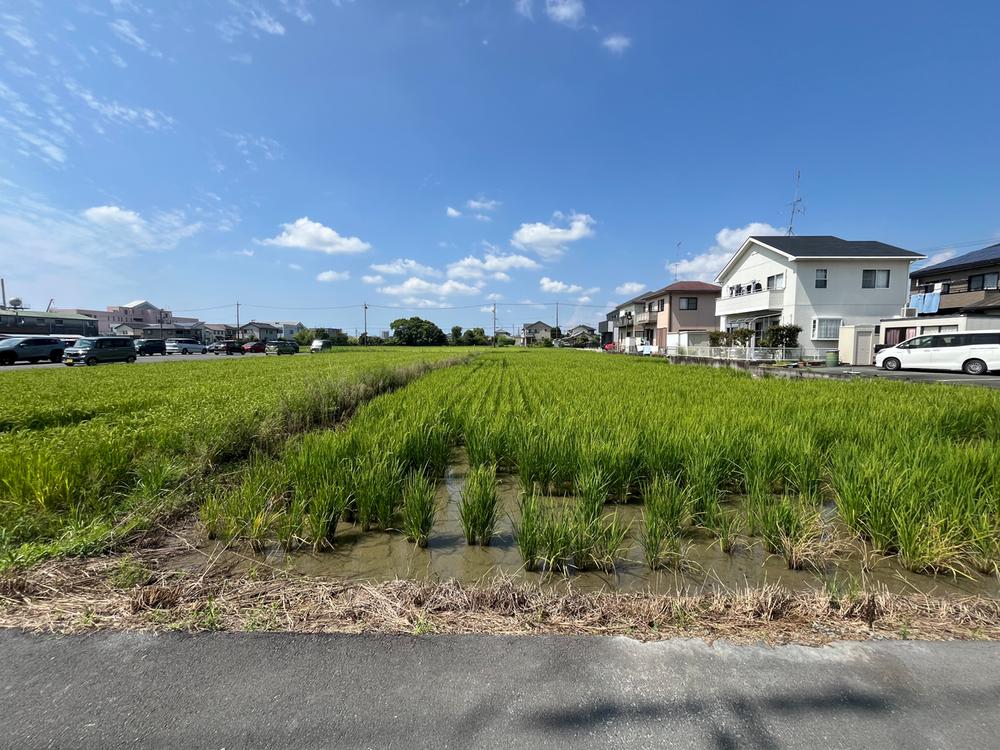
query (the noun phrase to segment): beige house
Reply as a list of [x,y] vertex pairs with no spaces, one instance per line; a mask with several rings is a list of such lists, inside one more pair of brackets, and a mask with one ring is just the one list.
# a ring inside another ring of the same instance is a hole
[[615,328],[615,342],[627,350],[637,346],[654,345],[662,351],[667,345],[668,334],[717,330],[718,322],[715,313],[715,302],[722,292],[718,285],[697,281],[677,281],[658,290],[641,295],[620,306],[609,317]]
[[552,336],[553,327],[541,321],[535,321],[537,322],[524,324],[522,334],[522,345],[527,346],[546,339],[551,340]]

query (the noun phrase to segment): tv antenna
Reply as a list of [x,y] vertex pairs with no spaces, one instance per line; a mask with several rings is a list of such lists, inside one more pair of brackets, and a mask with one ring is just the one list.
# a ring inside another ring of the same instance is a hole
[[[671,263],[673,277],[673,281],[677,281],[677,262]],[[676,252],[679,256],[682,241],[678,241],[676,244]]]
[[799,190],[800,182],[800,171],[796,169],[795,191],[793,201],[789,204],[790,208],[790,216],[789,223],[786,235],[791,237],[794,233],[794,222],[796,214],[804,214],[805,210],[802,201]]

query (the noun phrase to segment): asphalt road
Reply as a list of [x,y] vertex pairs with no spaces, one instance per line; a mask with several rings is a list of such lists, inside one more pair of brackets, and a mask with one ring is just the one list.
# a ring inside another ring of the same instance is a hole
[[113,633],[68,637],[43,636],[0,631],[0,746],[15,748],[58,747],[89,748],[150,747],[274,748],[351,747],[396,748],[692,747],[705,748],[997,748],[1000,731],[1000,643],[844,643],[826,647],[751,647],[684,641],[643,644],[620,638],[445,636],[408,637],[268,634],[161,635]]
[[843,375],[850,372],[857,372],[859,377],[873,377],[891,380],[899,380],[913,382],[942,383],[953,385],[977,386],[991,388],[1000,388],[1000,372],[994,371],[993,374],[981,376],[967,375],[961,372],[954,372],[923,370],[916,370],[888,371],[872,366],[845,366],[833,368],[820,367],[816,368],[810,368],[810,371]]

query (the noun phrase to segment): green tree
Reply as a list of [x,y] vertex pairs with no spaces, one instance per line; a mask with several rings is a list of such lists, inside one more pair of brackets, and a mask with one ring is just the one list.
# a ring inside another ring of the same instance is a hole
[[467,329],[462,336],[462,344],[470,346],[479,346],[486,345],[490,342],[483,328],[473,328],[471,329]]
[[457,325],[451,327],[450,343],[453,345],[461,345],[464,343],[462,339],[462,327]]
[[415,316],[407,319],[401,318],[392,322],[393,336],[396,343],[407,346],[436,346],[445,345],[448,339],[445,333],[434,323]]

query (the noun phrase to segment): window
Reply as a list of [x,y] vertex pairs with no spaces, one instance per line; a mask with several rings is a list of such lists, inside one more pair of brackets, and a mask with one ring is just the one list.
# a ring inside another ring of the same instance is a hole
[[862,271],[862,288],[874,289],[876,288],[885,289],[889,288],[890,271],[886,269],[867,269]]
[[811,338],[815,340],[833,340],[839,338],[839,330],[842,323],[842,319],[836,318],[813,318]]
[[947,294],[951,293],[951,284],[950,280],[945,282],[942,282],[941,287],[941,294]]
[[997,289],[1000,276],[996,271],[991,273],[979,274],[970,276],[968,287],[969,291],[978,291],[986,289]]
[[680,297],[679,302],[679,310],[698,310],[698,297]]
[[816,269],[815,276],[815,288],[827,288],[828,274],[827,269]]
[[768,276],[766,282],[766,286],[768,290],[782,290],[785,288],[784,275],[785,274],[781,273],[772,276]]
[[658,302],[658,311],[664,311],[665,307],[665,299],[661,298]]
[[914,338],[899,346],[900,348],[907,349],[929,348],[934,345],[934,336],[919,336],[921,337]]
[[967,334],[968,341],[968,345],[1000,345],[1000,334],[994,333],[975,333],[973,334]]

